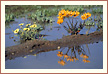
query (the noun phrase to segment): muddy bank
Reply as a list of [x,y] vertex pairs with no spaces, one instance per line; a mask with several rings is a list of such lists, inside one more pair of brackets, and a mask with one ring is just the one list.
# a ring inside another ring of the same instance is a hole
[[6,60],[11,59],[13,59],[17,57],[22,57],[26,55],[31,55],[35,53],[45,52],[50,51],[57,50],[57,47],[60,46],[61,48],[64,47],[70,47],[80,45],[93,43],[98,42],[102,40],[103,40],[103,31],[97,31],[93,33],[91,33],[88,35],[79,35],[81,34],[77,35],[74,35],[66,36],[61,39],[60,39],[53,41],[47,41],[37,40],[29,41],[25,43],[22,44],[9,47],[8,46],[5,50],[5,54]]

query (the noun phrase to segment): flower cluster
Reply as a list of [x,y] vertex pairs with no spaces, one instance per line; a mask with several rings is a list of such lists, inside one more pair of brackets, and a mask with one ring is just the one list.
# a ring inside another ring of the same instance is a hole
[[58,15],[60,15],[58,17],[57,24],[61,25],[59,24],[63,23],[63,19],[66,17],[73,17],[71,16],[76,17],[80,14],[78,11],[72,11],[74,12],[67,10],[68,11],[61,9],[63,10],[59,11]]
[[[35,39],[35,35],[39,33],[38,32],[42,30],[42,28],[39,24],[38,26],[35,22],[31,25],[32,24],[25,24],[23,23],[19,24],[20,28],[18,28],[15,30],[14,31],[12,30],[14,33],[15,34],[19,35],[21,39],[21,40],[26,41],[27,40],[31,40]],[[39,31],[36,30],[40,29],[39,30]]]
[[[38,26],[36,24],[30,25],[32,24],[26,24],[26,28],[23,28],[23,31],[30,31],[31,28],[36,28]],[[15,34],[20,33],[18,32],[20,31],[18,27],[17,29],[13,31]],[[24,24],[25,23],[23,23],[19,24],[19,26],[21,26],[21,29]]]
[[[67,54],[63,54],[63,52],[58,51],[58,52],[57,56],[61,58],[62,57],[64,57],[65,60],[65,57],[68,62],[70,59],[70,63],[72,61],[73,63],[75,59],[75,63],[77,59],[78,61],[78,58],[69,56]],[[57,62],[63,66],[66,64],[65,61],[61,60]]]

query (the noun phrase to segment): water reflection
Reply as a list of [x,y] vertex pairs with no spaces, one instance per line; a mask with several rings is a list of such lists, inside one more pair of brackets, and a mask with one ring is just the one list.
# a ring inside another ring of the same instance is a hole
[[84,48],[84,46],[76,46],[68,47],[67,49],[65,48],[66,51],[63,53],[64,48],[60,49],[57,54],[57,55],[59,58],[58,64],[63,65],[61,66],[67,65],[65,64],[69,62],[68,61],[72,62],[76,62],[77,61],[82,60],[82,62],[86,63],[90,63],[89,58],[90,52],[88,46],[88,44],[86,44],[86,48],[88,49],[89,54],[87,54]]

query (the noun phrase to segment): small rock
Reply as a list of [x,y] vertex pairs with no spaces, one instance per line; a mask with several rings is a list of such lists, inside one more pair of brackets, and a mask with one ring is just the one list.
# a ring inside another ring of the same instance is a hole
[[60,46],[57,47],[59,51],[60,47]]

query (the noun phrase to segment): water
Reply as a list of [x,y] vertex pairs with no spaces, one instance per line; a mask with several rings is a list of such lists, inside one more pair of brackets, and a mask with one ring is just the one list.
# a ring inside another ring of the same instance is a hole
[[[74,60],[74,62],[66,61],[66,57],[64,60],[66,63],[67,64],[63,66],[58,63],[59,59],[60,59],[57,55],[58,51],[59,51],[62,49],[53,51],[46,52],[42,52],[38,54],[35,56],[32,55],[26,56],[28,58],[20,57],[16,58],[13,60],[7,60],[6,63],[6,67],[4,68],[9,69],[102,69],[103,67],[103,42],[98,42],[100,43],[88,44],[89,52],[88,50],[85,45],[84,48],[86,49],[84,49],[89,57],[88,60],[90,60],[90,63],[86,63],[82,62],[82,58],[77,55],[77,56],[79,60],[75,62]],[[67,49],[68,51],[67,46],[63,51],[63,53],[66,53]],[[70,55],[71,53],[69,50],[68,54]]]
[[[23,57],[18,57],[14,59],[10,60],[6,60],[5,63],[5,68],[8,69],[103,69],[103,42],[101,41],[98,42],[100,43],[96,43],[85,45],[78,46],[86,52],[84,52],[88,57],[87,61],[88,60],[91,62],[89,63],[85,63],[81,61],[83,60],[78,53],[79,52],[78,49],[74,49],[74,51],[76,54],[75,56],[79,59],[75,62],[76,61],[72,62],[68,61],[62,57],[60,58],[57,56],[58,52],[58,51],[62,51],[64,55],[67,52],[68,48],[74,48],[72,47],[65,47],[58,50],[56,49],[57,50],[45,51],[47,52],[34,53],[37,55],[27,55]],[[32,23],[32,21],[27,19],[26,17],[18,17],[20,18],[16,18],[14,22],[10,23],[10,28],[6,28],[5,31],[6,35],[5,36],[5,47],[7,47],[20,44],[19,40],[21,39],[19,38],[14,36],[14,32],[13,34],[12,30],[16,30],[14,29],[19,28],[18,24],[23,23],[27,24],[28,23]],[[67,32],[66,32],[62,25],[58,25],[56,22],[57,22],[57,17],[58,16],[54,17],[55,21],[54,23],[53,21],[53,25],[46,26],[44,30],[39,33],[44,34],[49,35],[44,37],[44,38],[51,41],[53,40],[60,39],[64,36],[69,35],[71,35]],[[89,29],[85,27],[80,31],[79,35],[80,34],[86,34],[86,31]],[[98,26],[95,26],[90,28],[89,33],[95,32],[97,27]],[[66,64],[63,66],[58,63],[59,60],[60,62],[60,59],[64,61],[65,61]],[[74,56],[70,54],[72,49],[70,49],[68,53],[69,56]],[[78,18],[80,17],[79,15]],[[59,27],[61,28],[58,28]]]

